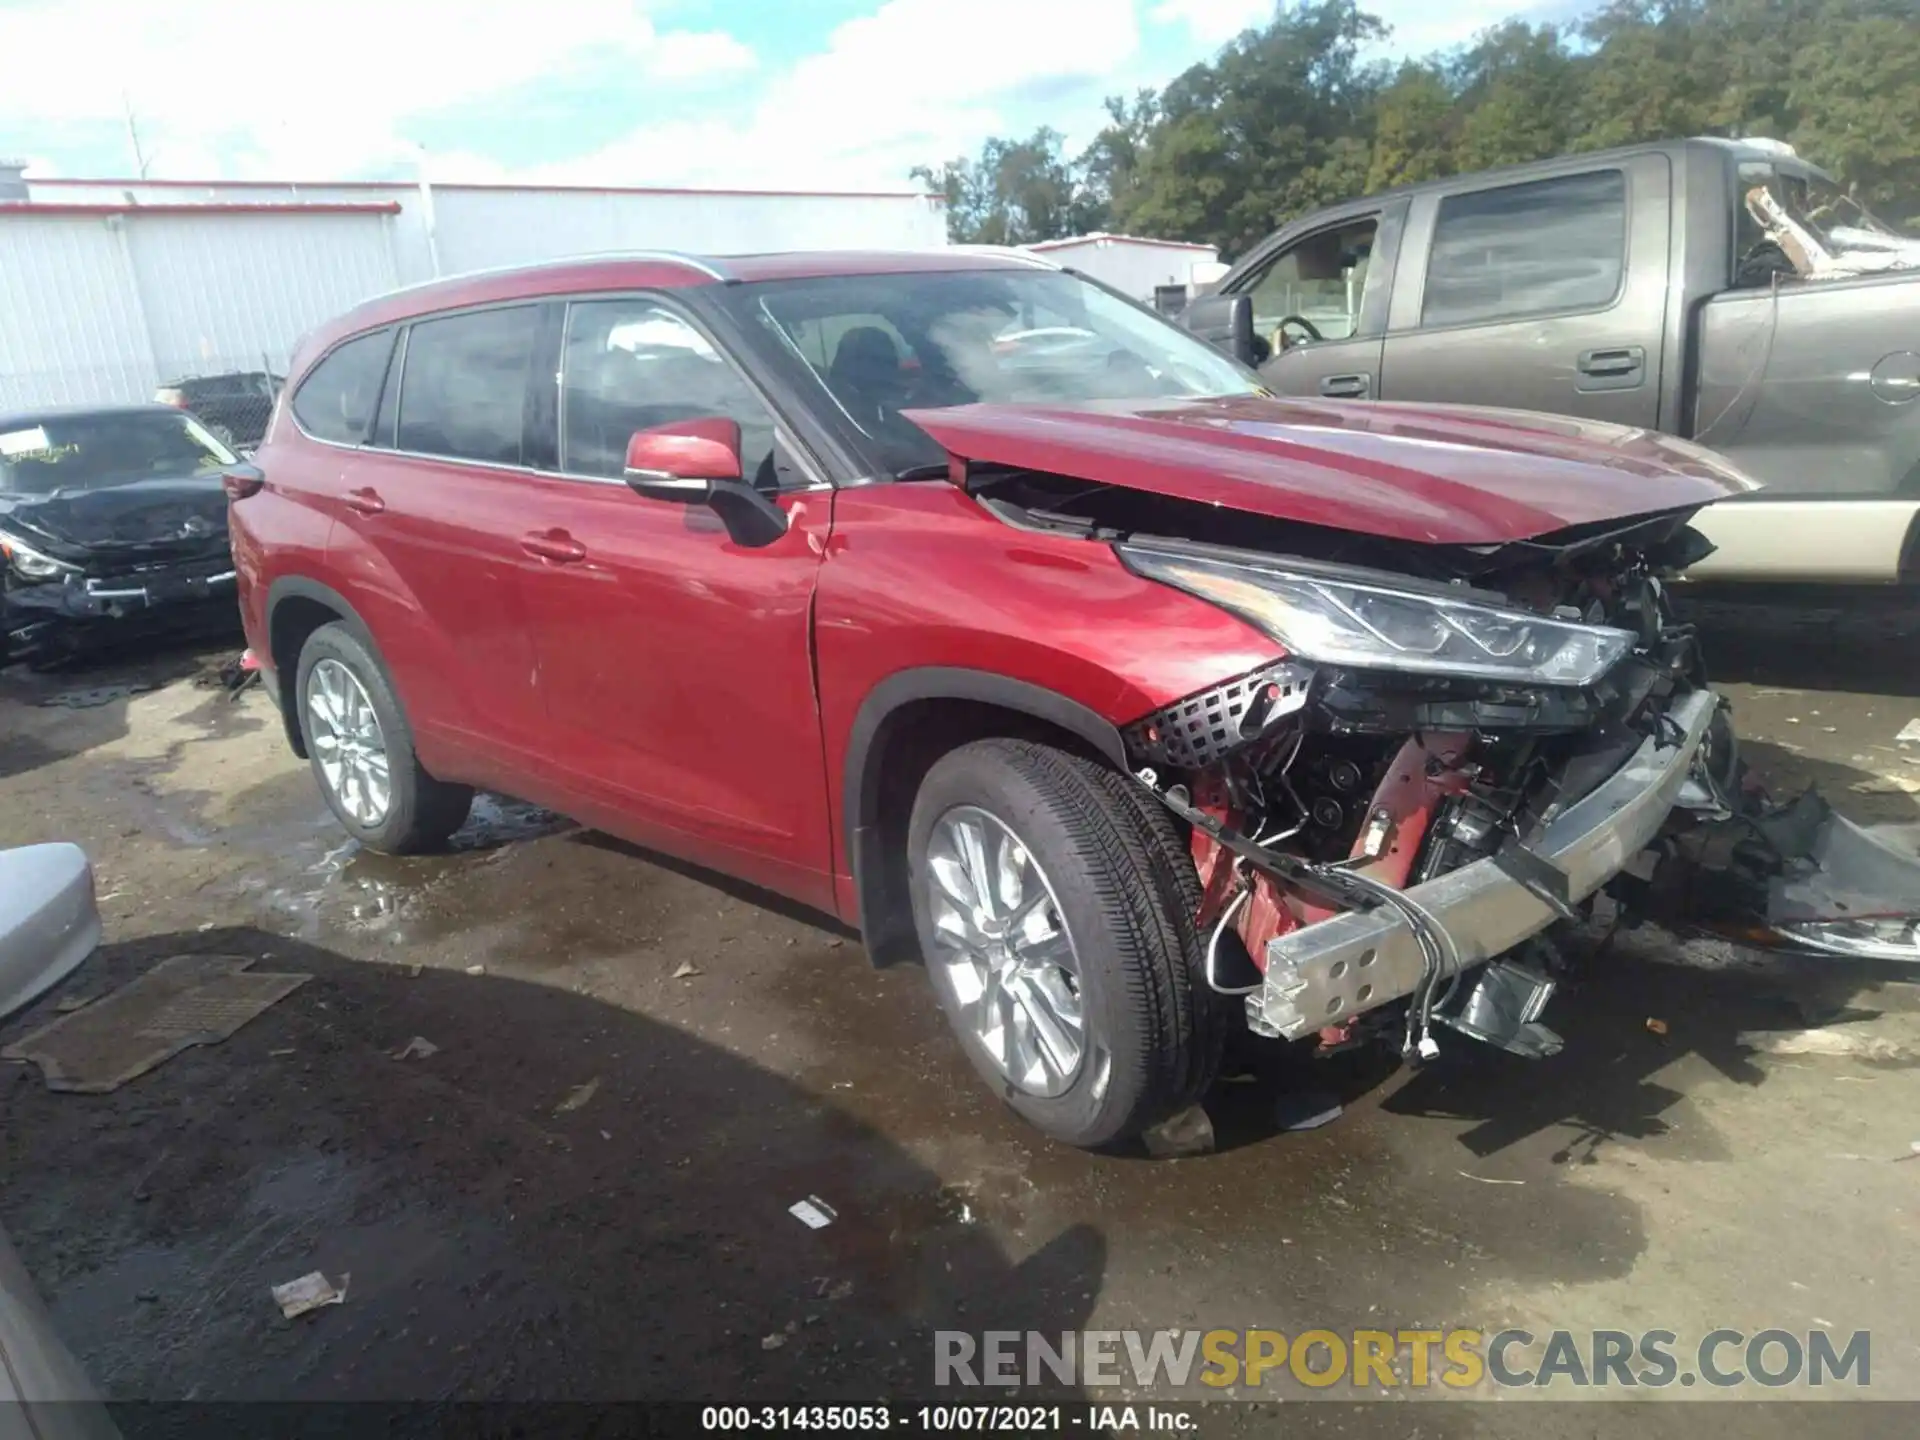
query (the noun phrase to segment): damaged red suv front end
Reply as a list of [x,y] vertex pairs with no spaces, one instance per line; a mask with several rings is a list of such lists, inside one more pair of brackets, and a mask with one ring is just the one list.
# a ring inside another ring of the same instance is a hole
[[1134,719],[1122,732],[1132,773],[1191,829],[1209,988],[1245,998],[1251,1028],[1269,1036],[1341,1043],[1385,1018],[1408,1054],[1433,1054],[1437,1023],[1522,1054],[1550,1054],[1560,1043],[1538,1018],[1554,979],[1515,951],[1625,873],[1644,876],[1675,806],[1718,812],[1733,781],[1730,733],[1705,678],[1692,629],[1675,621],[1664,582],[1709,549],[1687,522],[1700,507],[1744,486],[1708,453],[1659,437],[1528,414],[1313,404],[1251,398],[1159,405],[962,408],[913,416],[952,454],[959,483],[1008,522],[1110,542],[1129,571],[1227,609],[1274,643],[1275,658]]
[[1704,450],[1657,435],[1520,412],[1277,400],[1234,361],[1145,308],[1031,256],[957,248],[939,253],[603,257],[453,279],[369,302],[311,340],[250,473],[230,476],[232,553],[249,642],[334,815],[365,846],[404,854],[446,841],[481,788],[505,792],[856,922],[876,963],[919,959],[968,1059],[1006,1103],[1049,1136],[1092,1147],[1138,1135],[1206,1092],[1239,1014],[1256,1033],[1336,1047],[1374,1035],[1424,1058],[1447,1030],[1535,1057],[1559,1046],[1541,1016],[1554,982],[1552,925],[1615,905],[1653,909],[1677,888],[1835,951],[1915,944],[1913,868],[1812,804],[1757,809],[1742,782],[1732,728],[1666,585],[1709,550],[1692,517],[1751,483]]

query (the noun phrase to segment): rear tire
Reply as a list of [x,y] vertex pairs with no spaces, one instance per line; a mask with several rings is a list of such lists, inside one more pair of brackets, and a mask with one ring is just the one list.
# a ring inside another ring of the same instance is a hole
[[466,820],[474,794],[469,787],[438,781],[419,764],[406,716],[373,649],[345,624],[334,622],[318,627],[303,644],[296,669],[294,700],[303,743],[324,798],[344,829],[369,848],[391,854],[411,854],[440,847]]
[[[1171,820],[1131,793],[1127,778],[1077,755],[1021,739],[988,739],[961,746],[934,764],[922,784],[909,823],[909,867],[916,926],[937,997],[974,1065],[1014,1111],[1052,1138],[1090,1149],[1128,1139],[1197,1098],[1215,1074],[1224,1031],[1219,1000],[1205,986],[1195,919],[1200,887]],[[1051,1064],[1066,1048],[1046,1045],[1049,1019],[1034,1012],[1034,994],[1054,994],[1078,1021],[1078,1053],[1073,1066]],[[1032,895],[1035,873],[1047,892],[1011,931],[1005,918]],[[1022,1030],[1037,1043],[1038,1063],[1029,1065],[1020,1043]],[[1061,976],[1046,980],[1035,968],[1061,956]],[[974,873],[987,875],[988,904],[981,908]]]

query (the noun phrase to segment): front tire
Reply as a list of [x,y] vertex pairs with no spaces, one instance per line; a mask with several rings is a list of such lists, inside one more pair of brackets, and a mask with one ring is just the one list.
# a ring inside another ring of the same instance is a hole
[[1016,1112],[1052,1138],[1091,1149],[1127,1139],[1195,1099],[1215,1074],[1223,1028],[1202,975],[1193,907],[1199,887],[1169,825],[1147,824],[1124,776],[1066,751],[1022,740],[988,739],[961,746],[934,764],[920,788],[908,827],[910,877],[916,924],[935,993],[975,1067]]
[[428,774],[414,752],[410,726],[381,665],[371,648],[345,625],[337,622],[318,627],[303,645],[296,670],[295,700],[302,737],[317,782],[331,810],[345,829],[369,848],[391,854],[410,854],[439,847],[466,820],[474,793],[468,787],[442,782]]

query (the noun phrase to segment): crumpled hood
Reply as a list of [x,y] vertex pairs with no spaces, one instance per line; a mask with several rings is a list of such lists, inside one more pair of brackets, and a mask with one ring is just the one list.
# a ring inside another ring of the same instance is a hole
[[1223,399],[1113,402],[1055,406],[980,404],[906,414],[957,458],[1047,472],[1305,523],[1400,540],[1438,544],[1497,545],[1591,523],[1693,508],[1756,488],[1755,483],[1706,449],[1651,432],[1523,411],[1379,402],[1341,403],[1248,396]]
[[148,480],[45,497],[26,495],[0,495],[0,529],[10,530],[24,540],[44,542],[61,552],[61,558],[76,558],[71,552],[117,551],[156,544],[168,548],[212,548],[227,537],[227,499],[217,476]]

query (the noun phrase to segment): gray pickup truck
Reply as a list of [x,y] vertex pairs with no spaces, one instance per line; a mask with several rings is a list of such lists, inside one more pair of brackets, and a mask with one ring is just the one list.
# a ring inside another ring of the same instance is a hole
[[1731,459],[1763,488],[1705,511],[1695,522],[1720,548],[1689,574],[1701,580],[1879,583],[1920,582],[1920,241],[1876,219],[1826,175],[1776,142],[1691,139],[1598,152],[1407,187],[1323,210],[1293,222],[1251,250],[1183,316],[1188,328],[1239,355],[1280,394],[1503,406],[1661,432],[1697,442]]

